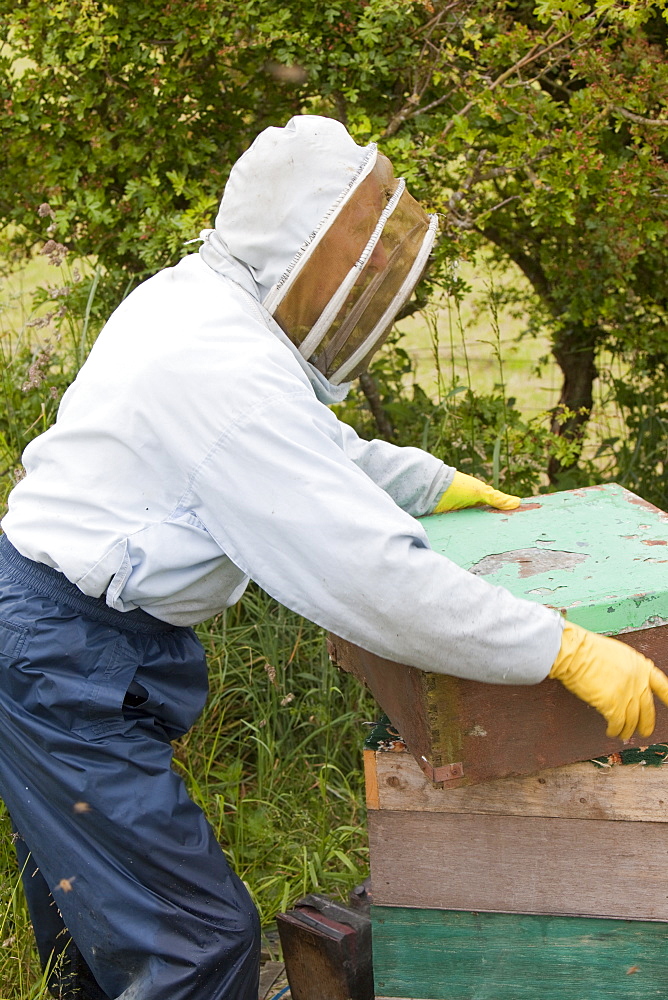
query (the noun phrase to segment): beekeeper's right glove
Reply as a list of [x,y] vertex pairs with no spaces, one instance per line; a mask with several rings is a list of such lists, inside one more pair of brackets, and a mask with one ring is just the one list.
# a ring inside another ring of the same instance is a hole
[[568,621],[564,629],[560,651],[550,671],[550,677],[558,679],[574,694],[598,710],[608,722],[607,736],[628,740],[636,729],[642,737],[650,737],[655,725],[654,694],[668,706],[668,679],[651,661],[626,644],[611,638],[590,632]]

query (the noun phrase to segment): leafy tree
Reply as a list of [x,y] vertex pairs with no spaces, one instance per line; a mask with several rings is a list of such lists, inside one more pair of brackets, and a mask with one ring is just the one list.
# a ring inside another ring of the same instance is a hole
[[[530,5],[515,4],[506,14],[507,32],[499,13],[492,28],[480,17],[467,28],[472,64],[475,51],[497,50],[472,72],[467,87],[458,89],[459,113],[429,133],[437,136],[429,158],[431,176],[451,190],[448,202],[450,224],[491,240],[497,260],[511,259],[524,271],[537,295],[535,316],[551,329],[554,355],[564,375],[561,399],[553,420],[554,431],[578,439],[594,404],[592,390],[602,347],[644,368],[649,354],[663,365],[666,354],[668,239],[666,99],[668,95],[665,21],[658,17],[658,5],[645,4],[641,15],[616,21],[612,5],[598,15],[590,4],[574,4],[566,14],[546,2],[534,12]],[[550,470],[555,479],[564,468],[556,458]]]
[[57,0],[47,5],[32,0],[0,1],[0,31],[9,40],[0,65],[2,142],[1,154],[0,221],[18,226],[12,232],[13,246],[28,247],[45,237],[36,211],[45,202],[56,212],[48,234],[81,255],[94,255],[107,270],[143,275],[178,258],[185,242],[211,221],[229,168],[259,130],[283,122],[325,93],[330,113],[345,112],[346,102],[380,85],[375,101],[382,105],[385,84],[397,79],[414,43],[410,34],[389,53],[377,40],[398,37],[417,22],[419,5],[375,0],[369,4],[341,0],[325,5],[227,0],[131,0],[121,5],[91,0]]
[[[429,280],[458,293],[448,262],[486,246],[500,265],[514,260],[531,282],[532,294],[523,298],[533,329],[548,328],[565,379],[552,430],[573,443],[550,463],[554,482],[576,458],[592,406],[594,381],[598,373],[625,412],[631,439],[615,444],[617,462],[635,455],[638,435],[651,425],[650,476],[662,475],[662,389],[668,351],[666,335],[668,236],[666,165],[667,30],[665,0],[515,0],[331,0],[318,6],[297,0],[160,0],[130,0],[126,3],[0,0],[0,26],[9,43],[0,65],[0,121],[2,125],[0,219],[15,250],[28,250],[47,235],[82,255],[92,256],[106,273],[105,287],[117,297],[128,283],[181,256],[184,242],[211,221],[229,166],[260,129],[306,109],[340,118],[360,141],[378,140],[417,194],[443,214],[443,235]],[[602,366],[603,347],[623,364],[626,375]],[[44,202],[55,212],[45,234],[36,209]],[[650,423],[643,414],[649,383],[657,389]]]

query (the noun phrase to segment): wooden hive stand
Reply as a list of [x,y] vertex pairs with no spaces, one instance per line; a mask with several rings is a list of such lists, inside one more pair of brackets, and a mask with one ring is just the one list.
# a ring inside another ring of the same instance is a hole
[[[654,745],[645,749],[637,738],[625,744],[605,737],[605,720],[553,680],[525,687],[488,685],[421,671],[380,658],[331,636],[332,658],[365,681],[397,729],[375,731],[365,749],[371,875],[375,990],[377,1000],[644,1000],[668,998],[668,766],[668,709],[658,708]],[[469,569],[523,597],[555,606],[591,630],[616,635],[652,656],[662,669],[668,668],[668,517],[629,492],[615,485],[534,498],[515,513],[465,511],[424,519],[432,547]]]

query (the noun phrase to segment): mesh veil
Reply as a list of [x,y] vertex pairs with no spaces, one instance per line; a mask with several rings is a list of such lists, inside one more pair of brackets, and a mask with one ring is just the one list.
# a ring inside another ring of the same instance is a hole
[[307,259],[287,288],[273,312],[276,319],[302,354],[334,384],[353,379],[366,369],[371,357],[386,339],[396,315],[413,290],[425,267],[436,235],[437,217],[428,216],[406,189],[404,181],[395,179],[388,159],[379,155],[374,167],[343,205],[323,236],[313,247]]

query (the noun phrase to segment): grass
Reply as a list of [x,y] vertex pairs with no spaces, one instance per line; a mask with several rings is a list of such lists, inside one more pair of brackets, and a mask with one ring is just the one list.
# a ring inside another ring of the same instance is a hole
[[[456,383],[469,386],[477,393],[490,393],[502,383],[507,397],[513,398],[517,409],[527,418],[542,418],[548,425],[550,410],[558,404],[563,376],[551,353],[551,341],[546,333],[539,331],[528,332],[527,316],[513,304],[517,295],[530,294],[527,280],[519,269],[510,263],[504,272],[492,271],[483,256],[477,265],[461,262],[458,276],[469,290],[460,303],[445,294],[433,300],[427,311],[397,324],[404,336],[401,345],[409,354],[414,368],[406,382],[415,382],[433,399],[443,400]],[[596,379],[593,386],[594,404],[582,452],[583,459],[592,461],[605,477],[610,461],[599,454],[600,442],[613,438],[624,438],[627,433],[624,415],[617,405],[611,405],[609,387],[603,379]],[[626,369],[621,360],[607,351],[601,351],[598,360],[599,371],[623,378]]]
[[366,875],[366,852],[360,752],[366,729],[364,723],[374,720],[376,708],[358,683],[331,664],[321,630],[281,607],[256,588],[251,588],[242,602],[200,630],[209,658],[211,693],[205,715],[177,748],[177,765],[184,774],[194,798],[205,810],[237,873],[247,882],[265,924],[297,897],[309,891],[337,892],[343,896]]
[[507,300],[520,288],[526,288],[527,282],[519,270],[511,265],[503,274],[492,273],[484,260],[477,267],[464,261],[459,268],[459,277],[471,289],[459,304],[452,298],[444,294],[432,301],[426,313],[404,321],[397,326],[406,336],[402,344],[413,361],[414,379],[431,398],[442,397],[456,380],[480,393],[490,393],[498,383],[502,374],[508,396],[516,398],[518,408],[527,418],[544,413],[557,403],[560,389],[559,368],[550,356],[550,341],[546,335],[526,336],[527,318]]

